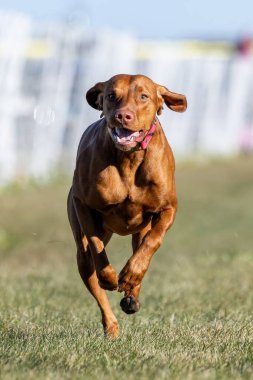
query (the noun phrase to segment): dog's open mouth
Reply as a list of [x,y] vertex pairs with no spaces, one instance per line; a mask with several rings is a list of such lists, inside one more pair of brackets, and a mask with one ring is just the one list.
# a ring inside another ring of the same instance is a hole
[[138,131],[134,132],[125,128],[121,127],[119,128],[117,127],[112,129],[112,136],[115,142],[121,145],[130,145],[137,142],[141,142],[145,136],[145,134],[143,130]]

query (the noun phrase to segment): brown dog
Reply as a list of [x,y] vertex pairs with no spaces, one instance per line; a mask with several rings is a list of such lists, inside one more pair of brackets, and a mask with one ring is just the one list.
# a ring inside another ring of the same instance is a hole
[[[184,112],[187,106],[185,96],[171,92],[164,87],[156,84],[150,79],[142,75],[118,75],[105,82],[98,83],[87,92],[86,97],[89,104],[94,108],[102,111],[103,118],[90,126],[85,130],[79,145],[72,187],[68,199],[68,215],[77,246],[77,258],[78,268],[83,281],[97,302],[102,314],[102,321],[105,333],[111,336],[117,336],[119,332],[118,322],[111,309],[105,290],[117,290],[125,293],[120,305],[124,312],[130,314],[139,310],[140,305],[138,298],[143,277],[149,266],[152,257],[160,245],[166,232],[171,226],[175,218],[177,207],[177,201],[174,176],[174,158],[156,114],[160,115],[164,102],[172,111]],[[114,232],[120,235],[132,235],[133,254],[118,276],[107,258],[105,247]]]

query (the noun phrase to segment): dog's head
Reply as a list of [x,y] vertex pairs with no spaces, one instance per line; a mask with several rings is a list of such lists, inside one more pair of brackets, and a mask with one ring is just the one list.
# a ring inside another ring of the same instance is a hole
[[173,93],[163,86],[157,84],[147,77],[142,75],[131,75],[121,74],[113,77],[107,81],[98,83],[87,92],[86,98],[89,105],[98,110],[100,110],[105,117],[109,132],[113,139],[117,148],[126,151],[131,150],[137,146],[144,138],[147,133],[157,114],[161,114],[164,102],[171,110],[178,112],[184,112],[187,107],[187,102],[184,95]]

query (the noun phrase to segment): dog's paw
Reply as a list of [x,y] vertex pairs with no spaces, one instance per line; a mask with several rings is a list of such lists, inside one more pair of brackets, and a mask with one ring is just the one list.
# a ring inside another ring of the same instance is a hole
[[132,295],[130,295],[123,298],[120,303],[121,309],[127,314],[132,314],[140,310],[140,304],[139,300]]
[[105,326],[104,327],[104,333],[105,337],[110,338],[117,338],[119,335],[119,327],[118,322],[114,322],[114,323],[109,324]]
[[116,273],[111,264],[109,264],[109,265],[102,269],[98,274],[98,281],[101,288],[112,291],[117,289],[118,287],[118,277]]
[[140,284],[147,269],[141,262],[141,264],[137,263],[132,259],[130,259],[122,270],[119,275],[118,286],[118,290],[119,292],[123,292],[123,291],[127,294],[129,294],[133,288],[134,288]]

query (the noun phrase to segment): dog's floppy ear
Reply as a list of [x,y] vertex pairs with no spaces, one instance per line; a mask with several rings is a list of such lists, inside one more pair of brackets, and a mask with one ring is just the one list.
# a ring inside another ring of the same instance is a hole
[[158,106],[157,115],[161,114],[163,107],[163,103],[164,103],[172,110],[176,112],[183,112],[186,110],[187,106],[187,101],[185,96],[181,94],[179,94],[169,91],[166,87],[158,85],[157,86]]
[[86,95],[86,99],[89,105],[94,108],[98,110],[103,110],[103,100],[104,82],[100,82],[98,83],[87,91]]

